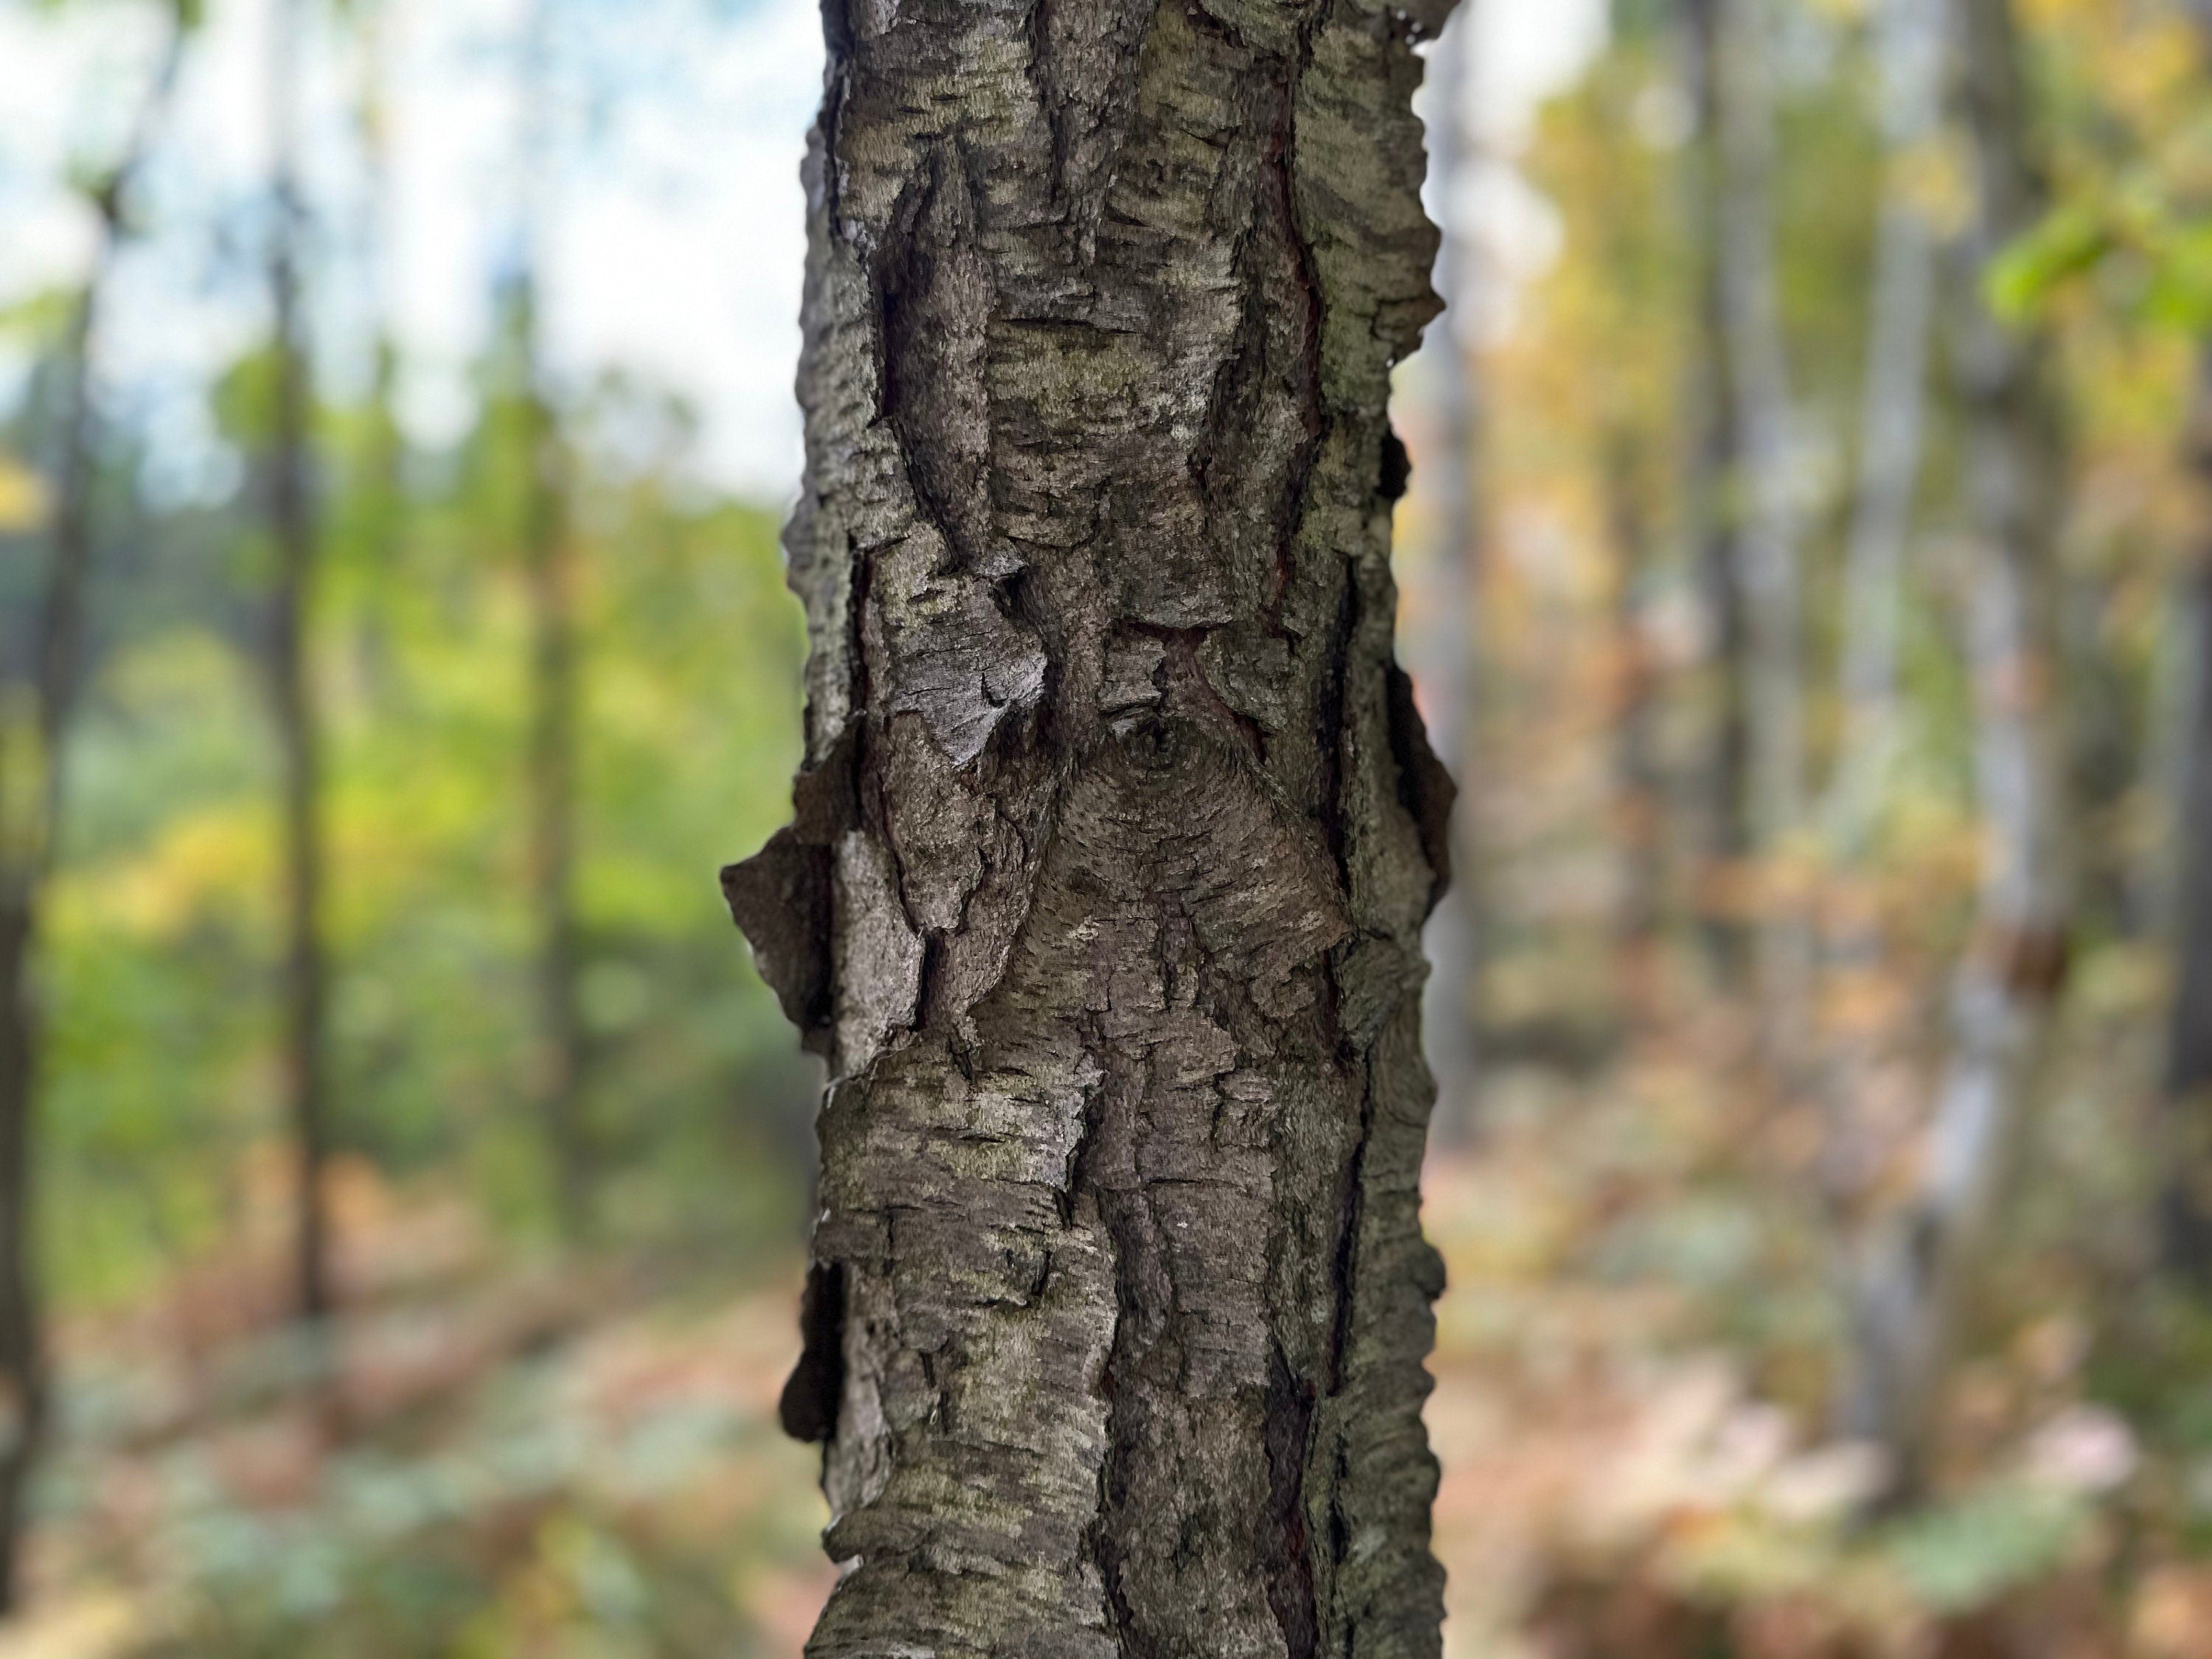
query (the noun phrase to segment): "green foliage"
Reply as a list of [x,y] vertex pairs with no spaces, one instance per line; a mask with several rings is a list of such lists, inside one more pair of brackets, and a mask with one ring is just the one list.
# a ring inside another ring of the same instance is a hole
[[[324,410],[323,569],[313,636],[325,745],[334,1095],[342,1142],[393,1172],[465,1169],[493,1209],[531,1230],[549,1225],[549,1178],[532,1108],[534,938],[527,907],[524,770],[528,632],[520,549],[522,502],[513,404],[496,398],[455,456],[403,455],[380,408]],[[769,514],[685,483],[668,456],[615,473],[579,447],[568,480],[580,568],[581,993],[590,1046],[587,1112],[618,1220],[753,1242],[787,1237],[801,1210],[805,1082],[775,1006],[753,978],[716,890],[715,868],[757,847],[787,809],[803,637]],[[52,902],[47,972],[54,1021],[45,1194],[49,1269],[65,1303],[125,1297],[239,1221],[240,1153],[279,1138],[275,1078],[277,857],[271,726],[256,641],[264,588],[257,535],[236,518],[198,567],[192,606],[120,611],[93,673],[71,752],[68,838]],[[264,426],[270,358],[257,351],[216,392],[222,430],[249,453]],[[173,564],[192,555],[192,526],[183,518],[146,527]]]
[[1888,1553],[1923,1604],[1939,1613],[1960,1613],[1990,1605],[2006,1593],[2039,1577],[2057,1566],[2082,1524],[2082,1505],[2059,1494],[1992,1485],[1899,1522],[1888,1539]]

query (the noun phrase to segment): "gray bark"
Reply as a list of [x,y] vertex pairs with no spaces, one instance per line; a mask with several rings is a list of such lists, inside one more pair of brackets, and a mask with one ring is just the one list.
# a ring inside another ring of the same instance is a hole
[[272,700],[280,748],[283,860],[281,911],[284,924],[283,1075],[297,1164],[295,1264],[297,1303],[303,1320],[318,1322],[331,1312],[327,1229],[322,1188],[330,1140],[326,1043],[328,969],[321,920],[325,870],[321,811],[322,744],[309,654],[319,539],[311,470],[313,398],[301,273],[305,211],[298,171],[298,64],[301,0],[277,0],[272,20],[269,71],[274,216],[269,273],[274,313],[275,397],[266,481],[267,512],[276,556],[270,661]]
[[[1770,861],[1802,823],[1804,805],[1800,582],[1793,432],[1796,422],[1781,316],[1773,217],[1774,118],[1772,105],[1770,0],[1715,0],[1718,11],[1713,91],[1719,159],[1717,276],[1723,369],[1729,382],[1734,492],[1737,499],[1736,582],[1742,605],[1747,777],[1751,851]],[[1766,898],[1755,934],[1759,987],[1771,1048],[1786,1057],[1799,1043],[1810,961],[1805,918]]]
[[[1885,953],[1875,911],[1864,888],[1900,739],[1898,675],[1906,559],[1922,465],[1930,349],[1938,284],[1939,232],[1910,176],[1941,135],[1947,0],[1887,0],[1875,21],[1887,182],[1877,225],[1872,304],[1860,416],[1859,463],[1844,571],[1846,617],[1840,667],[1843,735],[1819,814],[1828,866],[1841,899],[1823,918],[1821,969],[1829,980],[1881,973]],[[1857,1089],[1878,1060],[1885,1032],[1854,1028],[1828,1035],[1821,1050],[1827,1123],[1822,1160],[1823,1194],[1838,1223],[1847,1224],[1877,1185],[1881,1157],[1857,1108]]]
[[[1479,765],[1473,749],[1480,717],[1474,608],[1480,532],[1475,453],[1479,441],[1480,401],[1466,321],[1476,273],[1476,252],[1455,216],[1473,149],[1464,115],[1477,13],[1472,4],[1457,11],[1429,57],[1431,93],[1428,133],[1431,198],[1437,205],[1442,238],[1434,283],[1447,309],[1428,334],[1424,356],[1435,408],[1436,453],[1420,457],[1419,489],[1428,499],[1437,536],[1425,617],[1412,629],[1408,653],[1422,684],[1432,745],[1456,779]],[[1474,1122],[1478,1073],[1482,930],[1472,802],[1462,801],[1451,823],[1453,887],[1425,931],[1425,945],[1433,969],[1424,1004],[1425,1049],[1437,1081],[1439,1133],[1464,1137]]]
[[801,369],[808,469],[788,547],[811,630],[806,741],[793,825],[724,882],[763,972],[830,1070],[803,1357],[782,1400],[786,1427],[823,1445],[830,1553],[845,1569],[807,1650],[831,1656],[1401,1656],[1438,1652],[1442,1575],[1427,1547],[1436,1471],[1419,1419],[1440,1263],[1419,1232],[1417,1183],[1432,1090],[1419,1053],[1420,933],[1439,887],[1450,792],[1393,660],[1389,520],[1407,465],[1384,416],[1389,373],[1436,312],[1412,91],[1445,5],[1353,0],[842,0],[827,7],[829,82],[806,171],[811,218]]
[[1869,334],[1861,409],[1858,472],[1846,556],[1846,624],[1841,672],[1845,732],[1822,813],[1832,854],[1846,864],[1863,860],[1888,774],[1896,738],[1896,689],[1905,556],[1923,458],[1929,347],[1937,286],[1938,230],[1910,176],[1913,165],[1926,157],[1940,131],[1946,0],[1885,0],[1875,22],[1881,79],[1881,122],[1888,179],[1879,212]]
[[1964,242],[1956,377],[1965,406],[1966,493],[1978,553],[1968,631],[1976,695],[1978,792],[1990,839],[1977,936],[1952,987],[1951,1049],[1917,1190],[1873,1249],[1856,1307],[1856,1363],[1844,1403],[1847,1427],[1882,1442],[1894,1455],[1899,1492],[1911,1492],[1925,1475],[1930,1429],[1964,1319],[2035,1130],[2038,1079],[2065,971],[2070,917],[2070,833],[2057,687],[2057,537],[2063,501],[2064,452],[2040,333],[2008,329],[1980,301],[1980,277],[1987,262],[2041,215],[2045,192],[2033,149],[2021,44],[2009,0],[1958,0],[1958,99],[1973,160],[1974,213]]

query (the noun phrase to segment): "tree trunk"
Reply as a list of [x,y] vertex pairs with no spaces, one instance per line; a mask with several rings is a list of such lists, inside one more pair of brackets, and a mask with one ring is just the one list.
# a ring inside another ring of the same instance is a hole
[[[2167,1155],[2160,1203],[2160,1248],[2163,1262],[2203,1295],[2212,1296],[2212,538],[2208,538],[2190,574],[2186,602],[2190,690],[2175,842],[2179,860],[2174,989],[2169,1012],[2166,1074]],[[2203,495],[2212,504],[2212,349],[2200,358],[2191,456],[2203,484]]]
[[2021,48],[2009,0],[1959,0],[1958,93],[1973,159],[1974,214],[1964,243],[1957,379],[1965,405],[1967,500],[1978,549],[1968,633],[1976,693],[1978,790],[1989,837],[1978,936],[1954,982],[1950,1054],[1917,1190],[1876,1243],[1856,1301],[1856,1369],[1844,1402],[1847,1425],[1892,1450],[1899,1494],[1911,1494],[1924,1477],[1942,1386],[2034,1129],[2037,1081],[2066,966],[2070,914],[2070,833],[2057,687],[2057,533],[2063,501],[2064,450],[2040,335],[2012,331],[1990,314],[1979,291],[1987,262],[2040,216],[2045,195],[2032,150]]
[[48,1386],[35,1254],[34,1129],[44,1061],[45,1015],[35,979],[46,887],[58,855],[65,782],[64,752],[81,678],[87,593],[94,558],[99,437],[93,381],[106,283],[125,230],[125,203],[176,81],[184,40],[181,19],[172,19],[169,36],[124,151],[88,193],[98,228],[90,267],[64,341],[56,510],[31,676],[33,728],[27,765],[6,768],[29,799],[6,802],[7,835],[0,847],[0,1618],[14,1612],[20,1600],[19,1567],[27,1487],[41,1447],[47,1410]]
[[1716,981],[1732,991],[1747,982],[1751,957],[1743,881],[1753,847],[1747,659],[1750,633],[1742,563],[1736,447],[1741,425],[1726,360],[1721,221],[1724,189],[1720,140],[1721,0],[1680,0],[1683,75],[1695,117],[1695,141],[1687,155],[1686,214],[1697,298],[1687,403],[1691,442],[1685,489],[1690,547],[1706,618],[1710,733],[1703,769],[1702,855],[1696,906],[1700,939]]
[[[1428,125],[1431,190],[1443,231],[1434,282],[1447,310],[1426,337],[1435,410],[1435,454],[1421,457],[1421,489],[1429,497],[1437,537],[1425,618],[1415,624],[1409,641],[1433,747],[1456,778],[1477,766],[1472,744],[1480,720],[1474,607],[1480,532],[1475,458],[1480,416],[1467,318],[1475,271],[1475,252],[1455,216],[1471,155],[1465,109],[1477,16],[1472,5],[1457,14],[1430,53],[1432,112]],[[1424,940],[1433,969],[1424,1003],[1425,1053],[1437,1081],[1439,1133],[1462,1139],[1472,1130],[1478,1074],[1482,921],[1474,877],[1476,831],[1471,802],[1462,800],[1451,822],[1453,888],[1428,924]]]
[[365,550],[371,566],[370,591],[358,610],[357,647],[364,678],[374,693],[386,688],[392,676],[392,621],[388,609],[405,577],[400,568],[407,519],[405,483],[406,440],[396,413],[401,351],[394,334],[391,249],[395,210],[390,116],[385,92],[393,0],[368,0],[355,9],[360,82],[356,121],[365,181],[362,228],[374,321],[366,439],[357,459],[361,476],[353,493],[365,520]]
[[1045,5],[830,4],[829,81],[805,173],[811,212],[802,370],[809,463],[789,550],[811,627],[806,747],[793,825],[724,882],[763,972],[830,1070],[804,1356],[781,1401],[787,1428],[823,1445],[830,1555],[845,1565],[810,1654],[1406,1656],[1438,1652],[1442,1575],[1427,1547],[1436,1473],[1420,1419],[1440,1264],[1419,1231],[1417,1184],[1432,1089],[1419,1053],[1420,932],[1439,889],[1450,793],[1393,658],[1389,524],[1407,462],[1384,416],[1390,372],[1434,313],[1412,47],[1447,8],[1356,0],[1050,0]]
[[544,231],[545,179],[552,161],[546,127],[550,10],[544,0],[531,13],[526,51],[522,164],[526,174],[520,248],[522,263],[513,298],[514,354],[527,477],[523,542],[532,620],[529,763],[531,872],[538,938],[538,1085],[545,1133],[554,1164],[561,1221],[574,1232],[589,1226],[592,1159],[582,1112],[586,1054],[578,991],[581,946],[574,894],[576,838],[579,693],[575,608],[577,576],[558,416],[548,388],[541,337],[539,241]]
[[1936,289],[1937,230],[1911,177],[1940,131],[1946,0],[1887,0],[1876,20],[1887,181],[1878,221],[1870,327],[1862,402],[1858,474],[1846,556],[1846,621],[1841,676],[1845,726],[1823,815],[1833,856],[1848,866],[1865,860],[1896,741],[1895,707],[1905,560],[1922,462],[1929,347]]
[[[2160,1203],[2160,1249],[2164,1264],[2203,1295],[2212,1296],[2212,340],[2199,344],[2195,392],[2185,443],[2186,459],[2196,476],[2205,526],[2189,580],[2185,609],[2189,690],[2184,729],[2175,842],[2179,859],[2175,977],[2169,1017],[2166,1077],[2167,1157]],[[2212,61],[2212,0],[2199,0],[2191,8],[2209,61]]]
[[1667,854],[1665,827],[1666,783],[1660,740],[1662,672],[1644,620],[1644,587],[1650,559],[1650,531],[1644,507],[1643,441],[1629,417],[1617,416],[1604,441],[1601,462],[1608,537],[1613,557],[1612,743],[1613,816],[1621,862],[1620,896],[1614,922],[1620,1017],[1632,1030],[1647,1029],[1657,1014],[1661,994]]
[[[1940,134],[1946,0],[1887,0],[1875,20],[1887,179],[1877,228],[1870,325],[1861,406],[1858,475],[1846,552],[1844,635],[1840,673],[1844,732],[1820,812],[1830,877],[1820,947],[1825,989],[1834,994],[1884,972],[1884,943],[1869,880],[1880,815],[1887,799],[1899,743],[1898,675],[1906,555],[1922,464],[1930,348],[1937,284],[1938,232],[1911,177]],[[1867,1136],[1857,1092],[1879,1058],[1885,1033],[1864,1016],[1854,1013],[1827,1034],[1823,1048],[1827,1126],[1822,1157],[1823,1195],[1840,1224],[1856,1213],[1878,1182],[1880,1155]]]
[[1731,459],[1739,532],[1734,544],[1742,613],[1749,841],[1764,875],[1755,942],[1759,988],[1771,1052],[1788,1060],[1799,1048],[1810,964],[1809,938],[1798,907],[1771,891],[1775,861],[1801,823],[1803,810],[1801,620],[1793,442],[1795,422],[1779,303],[1773,217],[1774,121],[1771,82],[1770,0],[1717,0],[1718,24],[1713,89],[1719,157],[1717,283],[1721,311],[1719,338],[1732,417]]
[[317,534],[311,479],[312,393],[300,270],[304,210],[297,169],[298,43],[301,0],[277,0],[272,24],[270,87],[275,218],[269,270],[274,308],[275,393],[268,477],[268,512],[277,559],[271,634],[271,686],[281,757],[283,805],[284,956],[283,1080],[297,1162],[296,1291],[301,1316],[313,1323],[331,1311],[327,1230],[321,1187],[330,1146],[325,1041],[328,970],[320,926],[324,876],[320,799],[321,744],[307,641],[313,611]]

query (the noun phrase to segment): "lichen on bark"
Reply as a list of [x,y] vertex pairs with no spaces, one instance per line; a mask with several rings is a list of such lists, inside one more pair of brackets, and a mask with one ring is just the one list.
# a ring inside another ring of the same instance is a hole
[[811,218],[801,377],[808,471],[787,547],[811,628],[806,749],[793,825],[724,882],[765,975],[830,1068],[803,1359],[782,1402],[787,1427],[821,1442],[839,1580],[808,1651],[831,1656],[1418,1656],[1437,1651],[1442,1575],[1427,1546],[1435,1469],[1420,1420],[1440,1265],[1419,1231],[1417,1181],[1432,1092],[1419,1048],[1419,932],[1440,889],[1449,791],[1392,655],[1391,509],[1405,464],[1385,415],[1389,373],[1436,311],[1412,91],[1447,0],[827,0],[828,82],[805,171]]

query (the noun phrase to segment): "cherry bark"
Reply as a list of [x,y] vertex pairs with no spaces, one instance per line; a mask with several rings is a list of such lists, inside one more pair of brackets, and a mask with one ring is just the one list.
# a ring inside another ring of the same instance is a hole
[[762,971],[830,1072],[802,1359],[782,1399],[786,1428],[823,1446],[830,1553],[845,1568],[807,1650],[843,1656],[1411,1656],[1438,1652],[1443,1575],[1428,1547],[1436,1470],[1420,1419],[1441,1264],[1419,1231],[1417,1182],[1433,1089],[1420,1054],[1421,929],[1441,890],[1449,794],[1394,656],[1390,521],[1408,466],[1385,415],[1390,372],[1437,311],[1413,90],[1449,0],[830,0],[828,86],[805,171],[811,222],[800,380],[808,470],[787,546],[811,629],[805,748],[793,824],[724,881]]

